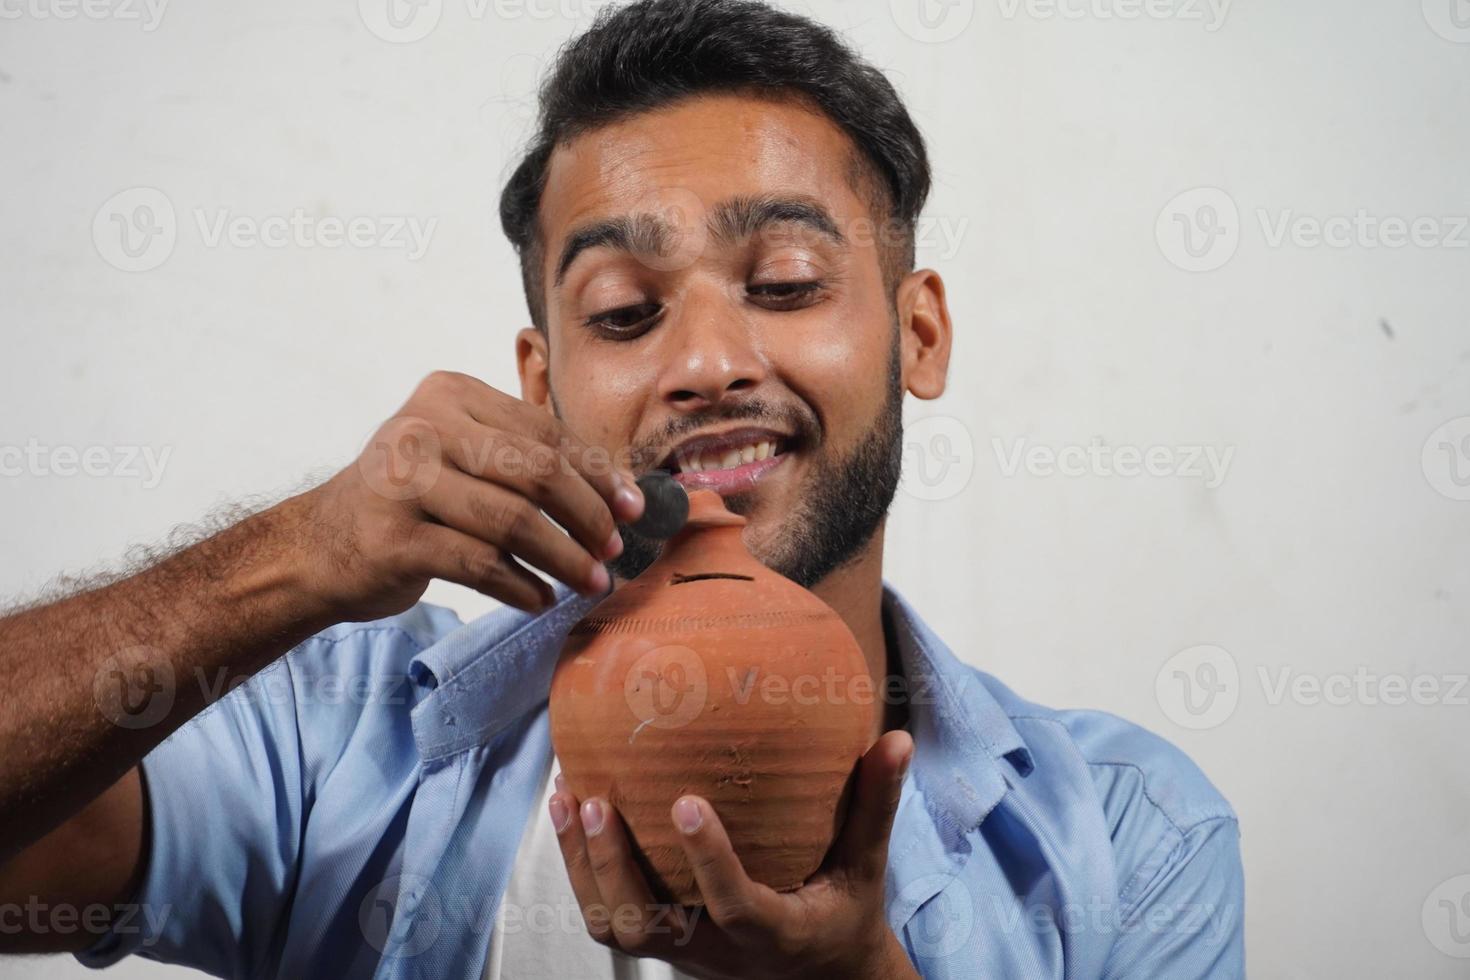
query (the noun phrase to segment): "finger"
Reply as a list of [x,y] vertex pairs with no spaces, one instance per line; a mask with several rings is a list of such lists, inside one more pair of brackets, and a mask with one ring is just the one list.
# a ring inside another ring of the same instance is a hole
[[583,802],[580,812],[590,865],[599,891],[611,912],[613,933],[620,948],[629,954],[643,956],[654,955],[662,937],[652,931],[652,917],[657,905],[644,876],[634,859],[623,823],[615,808],[602,798],[593,798]]
[[555,603],[555,594],[549,585],[496,547],[452,528],[422,520],[415,526],[405,562],[407,572],[426,578],[437,578],[466,586],[509,605],[530,612],[541,612]]
[[721,823],[708,802],[697,796],[683,796],[671,808],[671,816],[694,874],[710,918],[727,933],[739,938],[772,928],[780,922],[784,909],[779,895],[769,887],[751,880],[745,872]]
[[642,496],[628,474],[615,465],[610,453],[603,450],[592,451],[557,418],[539,407],[507,395],[474,379],[470,379],[466,391],[469,415],[484,426],[527,435],[535,441],[555,449],[604,501],[617,520],[626,523],[637,519],[642,513]]
[[602,897],[588,858],[585,835],[578,815],[579,805],[577,798],[569,792],[558,790],[551,797],[548,803],[549,814],[555,830],[569,880],[589,933],[596,942],[612,945],[614,941],[608,908]]
[[419,502],[424,511],[442,523],[480,539],[538,568],[586,595],[601,595],[611,586],[608,572],[601,562],[551,523],[530,500],[509,490],[447,468]]
[[856,781],[845,823],[830,859],[831,868],[841,868],[848,876],[867,881],[881,881],[886,870],[889,835],[900,798],[903,777],[914,750],[912,738],[906,731],[896,730],[885,733],[860,759]]

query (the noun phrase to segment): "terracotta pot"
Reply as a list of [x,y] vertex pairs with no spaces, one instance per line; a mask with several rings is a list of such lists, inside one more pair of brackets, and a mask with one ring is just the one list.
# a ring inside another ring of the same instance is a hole
[[742,544],[743,517],[729,512],[714,491],[698,490],[690,495],[690,520],[643,574],[619,588],[571,629],[551,684],[550,707],[551,736],[569,789],[581,800],[600,795],[618,809],[633,838],[650,882],[661,896],[686,905],[703,903],[670,817],[671,805],[683,794],[696,794],[711,802],[749,876],[778,890],[796,889],[817,869],[841,825],[854,766],[873,739],[877,696],[859,645],[839,615],[816,596],[758,562]]

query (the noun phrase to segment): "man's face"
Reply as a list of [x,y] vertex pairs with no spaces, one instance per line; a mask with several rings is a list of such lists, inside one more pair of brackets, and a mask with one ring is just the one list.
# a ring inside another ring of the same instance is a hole
[[[700,97],[595,130],[554,152],[541,205],[547,320],[545,343],[529,356],[522,334],[522,385],[534,396],[539,363],[549,401],[571,430],[588,443],[617,454],[634,453],[634,471],[669,467],[686,487],[720,491],[731,509],[747,516],[746,543],[760,560],[809,587],[863,547],[881,524],[899,476],[902,389],[900,329],[880,268],[884,226],[850,182],[851,143],[831,121],[800,106],[733,96]],[[657,554],[657,544],[625,533],[626,551],[612,567],[624,579],[640,572]]]

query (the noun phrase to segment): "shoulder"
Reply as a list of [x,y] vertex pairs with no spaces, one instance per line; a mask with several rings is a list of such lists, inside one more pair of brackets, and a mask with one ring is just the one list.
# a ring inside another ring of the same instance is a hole
[[1053,833],[1084,843],[1088,838],[1110,854],[1113,886],[1122,910],[1130,915],[1170,894],[1170,889],[1191,888],[1232,908],[1239,904],[1242,877],[1237,816],[1225,797],[1187,754],[1163,738],[1134,723],[1102,710],[1055,710],[1023,700],[991,676],[978,672],[982,684],[1000,703],[1031,754],[1032,771],[1014,785]]
[[1105,711],[1080,709],[1058,710],[1026,701],[993,677],[977,670],[981,682],[1001,705],[1031,751],[1035,768],[1045,776],[1047,770],[1084,770],[1098,793],[1105,810],[1123,806],[1147,809],[1182,832],[1210,820],[1236,820],[1236,814],[1224,796],[1186,753],[1165,739],[1139,725]]
[[[338,624],[312,636],[288,653],[286,659],[294,670],[335,671],[373,666],[383,670],[405,670],[413,657],[463,625],[455,611],[421,601],[399,615],[371,621]],[[321,652],[331,650],[331,656],[321,657]]]

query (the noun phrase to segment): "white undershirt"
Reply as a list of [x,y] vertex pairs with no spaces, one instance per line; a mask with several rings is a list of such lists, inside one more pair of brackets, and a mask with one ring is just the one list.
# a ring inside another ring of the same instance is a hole
[[496,917],[482,980],[688,980],[687,975],[658,960],[634,958],[595,942],[587,933],[576,897],[571,887],[547,806],[555,785],[550,775],[560,769],[554,755],[542,779],[542,790],[528,820],[519,845],[508,886]]

